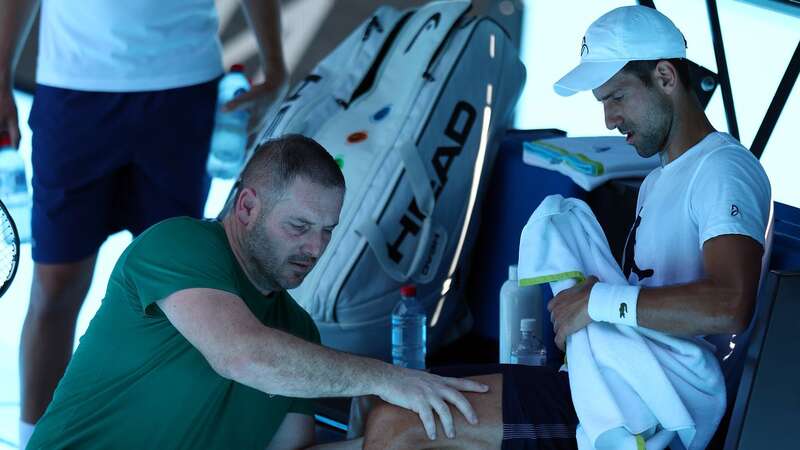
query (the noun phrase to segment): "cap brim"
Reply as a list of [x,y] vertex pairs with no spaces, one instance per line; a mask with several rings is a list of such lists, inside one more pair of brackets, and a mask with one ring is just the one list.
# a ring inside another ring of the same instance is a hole
[[555,83],[553,87],[556,93],[562,96],[569,96],[581,91],[592,90],[602,85],[616,74],[619,70],[623,68],[628,61],[594,62],[588,61],[584,61]]

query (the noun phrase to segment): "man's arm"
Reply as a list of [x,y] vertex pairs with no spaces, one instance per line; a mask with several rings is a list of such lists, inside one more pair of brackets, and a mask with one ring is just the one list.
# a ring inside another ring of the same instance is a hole
[[722,235],[706,241],[703,246],[703,258],[706,277],[694,283],[657,288],[645,288],[640,291],[637,312],[638,322],[641,326],[682,336],[740,333],[749,325],[754,308],[760,275],[763,250],[761,244],[749,237],[738,235]]
[[9,134],[13,146],[18,147],[20,136],[17,112],[12,91],[14,70],[37,10],[39,5],[39,0],[0,0],[0,134],[5,132]]
[[259,46],[261,59],[264,66],[265,78],[264,82],[253,86],[249,92],[240,95],[226,105],[225,109],[229,110],[250,105],[254,102],[270,102],[276,100],[273,97],[282,85],[288,82],[288,72],[285,62],[282,45],[280,7],[278,0],[241,0],[250,26],[254,33]]
[[267,393],[304,398],[376,394],[388,402],[417,412],[431,437],[435,436],[434,411],[438,414],[446,431],[452,435],[453,419],[447,403],[454,404],[470,422],[478,422],[474,410],[460,391],[486,392],[487,387],[471,381],[440,377],[424,372],[398,368],[380,361],[339,352],[311,343],[287,333],[264,326],[257,320],[239,297],[227,292],[211,289],[185,289],[156,302],[170,321],[189,342],[200,351],[215,371],[222,376]]
[[[752,238],[741,235],[723,235],[707,240],[703,246],[703,258],[706,277],[693,283],[653,288],[642,288],[638,295],[637,321],[640,326],[681,336],[739,333],[748,326],[753,313],[761,269],[762,246]],[[561,292],[548,305],[556,334],[556,345],[563,350],[566,337],[585,326],[592,321],[588,314],[588,300],[590,291],[597,279],[591,276],[586,282]]]

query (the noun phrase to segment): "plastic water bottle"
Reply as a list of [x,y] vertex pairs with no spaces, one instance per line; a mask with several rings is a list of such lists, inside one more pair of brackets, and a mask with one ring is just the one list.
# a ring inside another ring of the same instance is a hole
[[250,90],[250,84],[244,73],[244,65],[233,65],[230,70],[219,82],[218,89],[217,109],[207,165],[207,170],[210,176],[225,179],[237,177],[243,163],[248,134],[247,130],[250,114],[245,108],[227,112],[222,111],[222,107],[237,96]]
[[426,343],[426,328],[427,318],[425,310],[421,303],[416,299],[416,288],[412,285],[407,285],[400,288],[401,297],[392,313],[392,352],[393,364],[402,367],[417,369],[425,369]]
[[30,240],[31,232],[31,210],[32,202],[28,189],[24,163],[19,153],[11,144],[10,137],[5,133],[0,133],[0,199],[4,203],[16,225],[19,236],[21,242],[26,242]]
[[536,319],[522,319],[520,322],[520,332],[521,334],[519,342],[512,352],[511,363],[516,364],[535,366],[542,366],[546,364],[547,358],[546,350],[540,340],[535,336],[534,331],[536,323]]
[[[501,286],[499,303],[500,311],[500,319],[499,330],[500,346],[499,363],[506,364],[511,364],[511,352],[519,342],[520,336],[519,327],[521,318],[529,318],[540,319],[543,314],[543,298],[541,285],[527,286],[519,286],[517,265],[510,265],[508,280]],[[534,335],[543,337],[543,320],[537,320]]]

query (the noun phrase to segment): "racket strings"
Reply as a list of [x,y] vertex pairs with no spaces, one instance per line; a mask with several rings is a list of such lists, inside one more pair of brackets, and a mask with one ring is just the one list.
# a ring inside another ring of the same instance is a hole
[[5,283],[13,274],[17,259],[18,247],[16,236],[11,221],[4,211],[0,210],[0,284]]

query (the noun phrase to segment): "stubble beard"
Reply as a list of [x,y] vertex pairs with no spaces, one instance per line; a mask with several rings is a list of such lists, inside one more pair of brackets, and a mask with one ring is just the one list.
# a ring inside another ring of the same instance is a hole
[[648,158],[666,150],[666,144],[672,124],[673,111],[673,107],[666,99],[656,98],[650,111],[643,121],[643,127],[635,127],[635,132],[638,132],[638,141],[634,145],[639,155],[645,158]]

